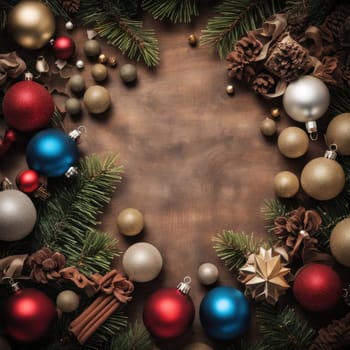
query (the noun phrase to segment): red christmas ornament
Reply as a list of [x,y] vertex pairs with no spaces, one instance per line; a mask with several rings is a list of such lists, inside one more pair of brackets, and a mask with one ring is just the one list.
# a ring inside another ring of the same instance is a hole
[[53,50],[56,57],[60,59],[65,60],[71,57],[73,54],[75,50],[75,45],[73,41],[70,37],[65,36],[61,36],[61,37],[56,38],[53,43]]
[[3,100],[3,112],[6,122],[14,128],[20,131],[27,132],[33,131],[45,127],[49,122],[54,110],[54,102],[52,97],[48,91],[41,85],[31,80],[26,80],[17,83],[10,87],[6,93]]
[[297,274],[294,281],[293,289],[293,293],[296,299],[301,306],[310,311],[319,312],[330,310],[336,305],[340,298],[342,289],[342,283],[337,273],[329,266],[322,264],[310,264],[301,269]]
[[17,187],[23,192],[26,193],[31,193],[38,189],[41,185],[40,180],[40,176],[35,170],[27,169],[28,170],[24,170],[17,175],[16,180]]
[[153,336],[163,339],[175,338],[185,333],[189,329],[193,322],[195,314],[195,310],[193,302],[189,296],[190,284],[191,279],[189,277],[185,277],[184,281],[179,284],[177,288],[169,288],[160,290],[152,294],[145,303],[143,311],[143,321],[145,326]]
[[14,293],[10,297],[5,304],[3,312],[4,329],[8,336],[12,337],[14,340],[22,342],[31,342],[43,339],[49,332],[56,318],[56,311],[55,306],[51,299],[38,290],[29,288],[27,289],[21,289],[16,282],[12,286]]

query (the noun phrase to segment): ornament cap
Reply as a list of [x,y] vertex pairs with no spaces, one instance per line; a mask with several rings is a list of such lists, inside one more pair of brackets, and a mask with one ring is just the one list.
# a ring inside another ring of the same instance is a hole
[[79,126],[78,128],[73,130],[68,134],[69,136],[70,137],[75,141],[80,137],[82,133],[86,131],[86,128],[83,126]]
[[78,174],[78,171],[77,167],[72,166],[65,172],[65,176],[68,178],[69,178]]
[[316,121],[312,120],[305,122],[306,129],[309,134],[310,138],[312,141],[316,141],[318,138],[317,129],[317,125]]
[[12,292],[15,293],[20,292],[18,291],[22,290],[22,287],[19,282],[16,282],[11,276],[9,279],[8,277],[8,282]]
[[28,71],[26,72],[25,72],[24,76],[24,80],[28,81],[29,79],[30,81],[33,80],[34,76],[33,73],[32,73]]
[[178,290],[185,295],[188,295],[190,291],[191,287],[190,285],[191,283],[191,277],[187,276],[185,277],[184,277],[183,281],[178,284],[177,287]]
[[337,145],[333,144],[331,144],[329,148],[330,149],[326,151],[324,155],[324,157],[331,160],[335,160],[337,156],[337,151],[336,153],[337,147]]

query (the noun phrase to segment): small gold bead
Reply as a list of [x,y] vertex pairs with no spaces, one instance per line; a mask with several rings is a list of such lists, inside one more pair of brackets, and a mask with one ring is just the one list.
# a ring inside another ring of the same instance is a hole
[[229,95],[233,95],[235,93],[235,89],[233,85],[231,84],[230,84],[226,86],[226,93]]
[[116,67],[118,63],[117,59],[118,58],[114,56],[110,56],[109,58],[108,56],[108,64],[112,67]]
[[270,111],[271,116],[274,118],[278,118],[280,115],[280,109],[277,107],[272,107]]
[[188,41],[191,46],[195,46],[197,43],[197,37],[193,34],[191,34],[190,36],[189,34]]
[[98,57],[98,62],[102,64],[106,64],[108,59],[106,55],[102,53],[102,55],[101,53]]

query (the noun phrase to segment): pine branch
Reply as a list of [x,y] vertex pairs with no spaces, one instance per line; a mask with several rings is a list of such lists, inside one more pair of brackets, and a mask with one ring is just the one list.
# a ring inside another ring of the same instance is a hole
[[242,232],[237,232],[225,230],[220,234],[216,235],[213,239],[214,244],[214,248],[219,258],[221,258],[230,271],[236,272],[246,261],[246,259],[249,254],[258,252],[260,246],[264,246],[263,241],[256,238],[253,234],[249,235]]
[[262,24],[263,20],[275,13],[281,8],[283,0],[225,0],[216,8],[219,15],[209,20],[208,24],[205,30],[202,31],[201,44],[215,47],[221,59],[225,58],[228,53],[233,50],[237,41],[249,31],[257,28],[257,26]]
[[332,118],[339,114],[349,112],[350,110],[350,86],[346,86],[342,89],[336,88],[332,88],[330,91],[331,97],[331,101],[330,105],[328,109],[328,115]]
[[[62,179],[49,184],[49,191],[51,195],[45,203],[38,203],[38,219],[34,234],[37,242],[37,248],[47,246],[54,250],[58,250],[68,258],[75,262],[78,262],[83,272],[93,272],[98,271],[103,273],[117,252],[113,248],[117,242],[110,236],[98,232],[93,229],[99,222],[97,217],[101,212],[102,207],[108,203],[117,183],[121,180],[122,167],[115,164],[116,156],[107,156],[102,159],[93,154],[82,159],[79,164],[79,176],[74,179]],[[86,247],[89,242],[96,246]]]
[[3,31],[6,27],[7,19],[7,15],[9,8],[9,6],[3,2],[1,2],[0,7],[0,31]]
[[319,25],[323,23],[325,19],[336,6],[340,1],[338,0],[309,0],[310,4],[309,13],[309,20],[310,24],[315,25]]
[[316,333],[306,322],[300,320],[295,311],[287,306],[283,310],[279,311],[274,307],[265,303],[257,308],[257,318],[260,324],[260,330],[263,336],[263,343],[271,349],[278,350],[303,350],[308,349]]
[[144,29],[141,21],[132,20],[122,16],[119,10],[116,6],[112,6],[110,1],[102,2],[95,0],[87,0],[81,2],[80,10],[78,16],[81,21],[84,25],[92,25],[98,34],[110,43],[120,49],[123,54],[127,54],[129,58],[138,60],[143,59],[148,66],[156,66],[159,62],[159,53],[158,42],[153,29]]
[[165,0],[144,0],[142,4],[143,9],[150,12],[156,20],[157,19],[163,20],[165,19],[169,20],[173,23],[189,23],[192,16],[198,16],[199,14],[198,8],[196,0],[175,0],[171,1]]
[[48,6],[51,10],[55,16],[59,16],[63,18],[64,18],[64,20],[68,21],[70,18],[69,14],[66,12],[61,3],[59,0],[42,0],[42,2]]
[[143,325],[138,322],[134,322],[136,323],[131,324],[123,331],[113,337],[107,350],[147,350],[151,347],[152,341],[150,335]]

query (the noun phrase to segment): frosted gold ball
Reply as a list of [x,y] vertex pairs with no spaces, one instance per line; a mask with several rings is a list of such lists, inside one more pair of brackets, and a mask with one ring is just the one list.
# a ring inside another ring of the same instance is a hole
[[98,62],[102,64],[106,64],[108,60],[107,56],[106,55],[102,53],[102,55],[101,53],[98,57]]
[[135,66],[131,64],[125,64],[121,66],[120,71],[120,76],[123,81],[128,84],[129,83],[133,83],[137,78],[137,70]]
[[76,93],[80,93],[85,90],[85,81],[83,77],[79,74],[75,74],[71,76],[68,82],[68,84],[71,90],[72,91]]
[[80,298],[78,294],[73,291],[69,290],[64,290],[58,294],[56,300],[56,304],[57,308],[64,312],[72,312],[78,309],[80,302]]
[[144,220],[143,215],[139,210],[132,208],[126,208],[121,211],[118,215],[117,220],[117,226],[120,233],[127,236],[134,236],[138,234],[143,230],[144,226]]
[[112,67],[116,67],[118,63],[117,57],[113,56],[109,56],[111,57],[108,57],[108,65]]
[[276,118],[280,117],[280,109],[277,107],[272,107],[270,111],[270,113],[271,117]]
[[93,85],[86,90],[83,97],[83,101],[86,107],[89,112],[95,114],[99,114],[103,113],[108,110],[111,104],[111,98],[109,93],[107,89],[101,86],[95,85]]
[[286,127],[280,134],[277,142],[279,151],[285,156],[289,158],[297,158],[303,156],[307,152],[309,145],[309,140],[308,136],[305,131],[300,128],[296,127]]
[[8,18],[8,23],[9,31],[17,43],[24,48],[32,50],[40,49],[50,41],[55,31],[55,19],[53,14],[49,8],[39,1],[20,1],[10,12]]
[[307,163],[303,169],[301,175],[301,185],[304,191],[311,197],[318,200],[329,200],[334,198],[342,192],[345,184],[345,174],[343,168],[334,160],[328,159],[324,157],[318,157]]
[[226,86],[226,92],[228,95],[232,95],[236,92],[235,91],[234,85],[230,84]]
[[72,97],[73,98],[68,98],[65,103],[65,109],[68,114],[73,115],[77,115],[81,113],[81,104],[79,99]]
[[333,118],[330,122],[327,128],[325,139],[328,146],[334,143],[337,147],[337,152],[342,155],[346,156],[350,156],[350,113],[342,113]]
[[301,77],[288,85],[283,96],[283,105],[286,112],[294,121],[303,122],[314,121],[320,118],[327,111],[330,101],[330,95],[327,86],[319,79],[309,75]]
[[334,257],[338,262],[347,267],[350,267],[350,253],[349,255],[350,247],[350,218],[347,218],[340,221],[334,228],[331,233],[330,238],[330,246],[331,252]]
[[196,35],[192,34],[188,36],[188,41],[191,46],[195,46],[197,43],[197,39]]
[[95,81],[100,82],[104,81],[107,77],[108,75],[108,71],[106,66],[100,63],[99,63],[92,65],[91,72],[92,76]]
[[260,127],[261,133],[265,136],[271,136],[275,134],[277,130],[276,122],[270,118],[266,118],[261,122]]
[[210,285],[216,282],[219,276],[219,272],[217,267],[214,264],[210,263],[204,263],[199,266],[198,271],[198,277],[200,282],[205,285]]
[[156,247],[149,243],[144,242],[140,242],[132,245],[126,250],[123,256],[122,262],[123,268],[130,280],[137,282],[148,282],[152,280],[158,276],[162,268],[163,264],[163,260],[161,255],[159,251]]
[[289,198],[294,197],[297,193],[299,189],[300,186],[298,177],[293,173],[288,171],[282,171],[277,174],[274,179],[273,184],[274,190],[277,196],[283,198]]
[[94,57],[98,56],[101,52],[101,48],[100,44],[97,40],[93,39],[86,41],[84,47],[84,53],[89,57]]

